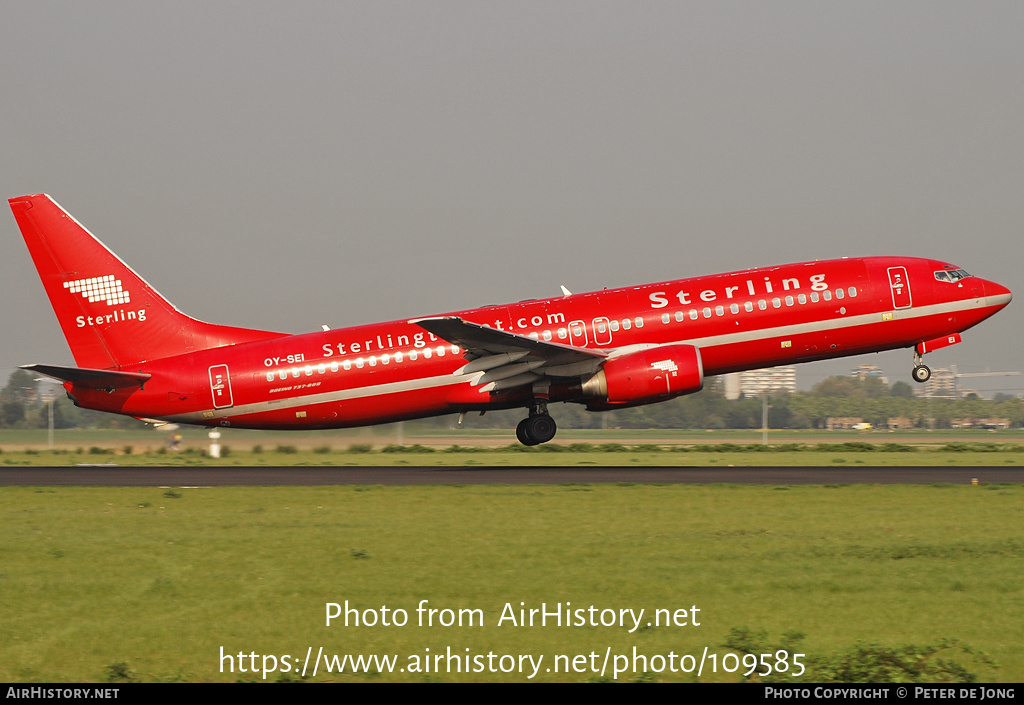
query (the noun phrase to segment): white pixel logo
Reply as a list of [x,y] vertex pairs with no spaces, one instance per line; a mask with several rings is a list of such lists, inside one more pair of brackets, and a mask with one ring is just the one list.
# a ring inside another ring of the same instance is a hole
[[64,287],[74,293],[79,293],[91,303],[99,301],[105,301],[109,307],[130,302],[129,293],[123,290],[121,280],[116,280],[112,274],[104,277],[91,278],[62,283]]
[[657,369],[667,372],[671,372],[673,377],[677,375],[678,367],[672,359],[656,362],[651,364],[651,367]]

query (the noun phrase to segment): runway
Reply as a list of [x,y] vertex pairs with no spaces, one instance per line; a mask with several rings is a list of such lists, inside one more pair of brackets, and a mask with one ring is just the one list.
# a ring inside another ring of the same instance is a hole
[[774,467],[770,466],[717,468],[705,467],[431,467],[383,466],[202,467],[104,466],[48,467],[0,467],[0,486],[149,486],[154,487],[390,485],[460,484],[714,484],[791,485],[818,484],[971,484],[1024,483],[1024,468],[994,466],[938,467],[907,466],[899,467]]

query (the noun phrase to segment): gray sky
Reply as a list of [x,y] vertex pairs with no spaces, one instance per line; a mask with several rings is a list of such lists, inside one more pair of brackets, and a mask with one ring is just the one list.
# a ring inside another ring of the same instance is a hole
[[[212,322],[298,332],[558,295],[561,283],[575,292],[818,258],[890,254],[934,256],[1024,293],[1021,253],[1024,228],[1024,4],[1017,2],[707,2],[288,2],[58,3],[7,1],[0,24],[0,191],[6,197],[47,191],[184,312]],[[0,243],[0,296],[3,300],[0,375],[27,362],[73,363],[10,211],[5,208]],[[965,336],[962,344],[927,356],[932,367],[958,364],[962,371],[1023,370],[1024,302],[1019,301]],[[801,366],[802,387],[861,362],[883,365],[891,380],[909,380],[910,351]],[[1020,389],[1022,378],[981,378],[978,387]]]

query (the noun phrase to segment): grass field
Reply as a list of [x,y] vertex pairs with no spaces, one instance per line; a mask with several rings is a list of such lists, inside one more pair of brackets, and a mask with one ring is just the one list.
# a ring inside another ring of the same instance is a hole
[[[326,445],[342,448],[358,443],[368,443],[379,446],[400,442],[445,446],[454,444],[503,446],[515,442],[514,428],[483,429],[451,427],[447,428],[430,427],[410,423],[351,429],[300,431],[266,431],[228,428],[220,429],[222,443],[245,450],[256,444],[267,446],[287,443],[309,448]],[[836,431],[813,429],[771,429],[768,435],[770,443],[863,441],[877,443],[893,441],[927,445],[941,444],[952,440],[987,442],[1024,442],[1024,429],[990,430],[975,429]],[[592,442],[737,443],[761,443],[762,431],[754,429],[695,430],[691,429],[616,429],[560,429],[554,443]],[[57,429],[53,438],[58,448],[73,448],[77,446],[133,444],[137,447],[154,449],[166,444],[168,437],[177,433],[183,436],[186,445],[204,446],[209,443],[207,429],[191,426],[182,426],[172,432],[147,427],[134,430],[106,429]],[[44,450],[49,440],[46,429],[0,429],[0,448],[31,447]]]
[[[298,669],[307,653],[397,655],[400,669],[429,654],[545,656],[534,680],[602,680],[600,673],[545,671],[574,663],[600,666],[606,654],[656,656],[718,654],[717,674],[706,664],[700,681],[736,681],[740,674],[722,672],[725,640],[736,626],[767,630],[772,645],[791,629],[806,633],[799,650],[810,657],[838,653],[861,641],[890,646],[957,640],[989,655],[999,667],[957,650],[945,651],[985,682],[1024,681],[1020,636],[1024,618],[1024,589],[1020,568],[1024,550],[1024,486],[473,486],[161,489],[149,488],[0,488],[0,585],[5,599],[0,626],[0,681],[100,681],[110,679],[213,681],[260,680],[260,674],[238,673],[238,653],[251,654],[293,657]],[[639,630],[613,626],[497,626],[504,606],[535,608],[569,602],[575,608],[646,610]],[[447,674],[443,672],[322,673],[317,681],[527,680],[531,672]],[[360,610],[405,609],[410,620],[406,626],[325,626],[326,604],[348,602]],[[419,601],[435,609],[480,610],[483,626],[416,626]],[[617,680],[698,681],[696,673],[674,673],[657,660],[630,666]],[[687,626],[645,627],[654,609],[692,609]]]
[[771,466],[960,466],[1024,465],[1024,454],[1017,452],[924,452],[916,453],[854,452],[839,449],[827,452],[805,451],[796,453],[722,452],[646,452],[639,450],[604,452],[527,452],[475,451],[407,452],[400,454],[342,451],[320,454],[307,451],[294,453],[271,451],[262,453],[238,452],[216,460],[197,454],[120,456],[101,454],[70,454],[62,455],[9,453],[4,455],[0,465],[36,465],[55,466],[106,463],[136,466],[185,466],[189,465],[242,466],[401,466],[457,466],[506,467],[529,466],[634,466],[643,467],[680,466],[694,467]]
[[812,431],[771,431],[769,445],[762,445],[759,431],[571,430],[559,434],[557,441],[533,448],[521,447],[509,430],[432,430],[397,433],[394,428],[312,432],[267,432],[226,429],[221,438],[222,458],[211,458],[206,430],[190,428],[179,431],[183,437],[178,452],[167,450],[168,433],[149,431],[71,430],[59,432],[53,450],[49,450],[45,431],[0,431],[0,465],[70,465],[108,463],[127,465],[441,465],[526,466],[548,465],[741,466],[745,465],[818,466],[857,464],[877,466],[912,465],[1024,465],[1024,433],[1020,429],[1000,432],[970,431],[867,433]]

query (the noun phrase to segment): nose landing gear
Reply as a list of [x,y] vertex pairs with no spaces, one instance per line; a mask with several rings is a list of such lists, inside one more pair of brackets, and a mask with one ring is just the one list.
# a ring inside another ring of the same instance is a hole
[[912,376],[915,381],[919,383],[925,383],[930,379],[931,371],[927,366],[923,364],[922,356],[915,351],[914,358],[915,367],[913,369]]

